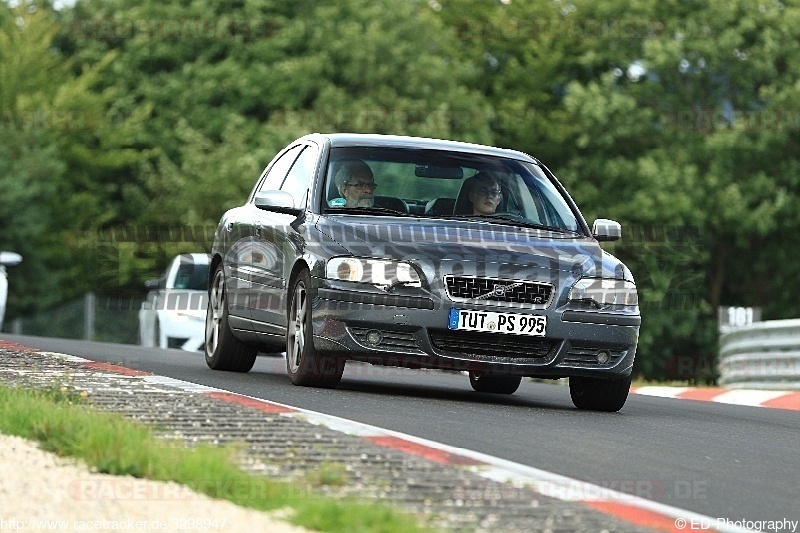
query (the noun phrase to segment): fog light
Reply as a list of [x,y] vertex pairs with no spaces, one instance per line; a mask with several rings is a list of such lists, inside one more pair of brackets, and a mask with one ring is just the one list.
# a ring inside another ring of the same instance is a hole
[[376,330],[369,330],[366,334],[366,340],[368,344],[375,345],[379,345],[382,341],[382,335],[380,331]]
[[604,351],[600,351],[602,352],[599,352],[596,359],[599,364],[603,364],[607,363],[610,357],[608,352]]

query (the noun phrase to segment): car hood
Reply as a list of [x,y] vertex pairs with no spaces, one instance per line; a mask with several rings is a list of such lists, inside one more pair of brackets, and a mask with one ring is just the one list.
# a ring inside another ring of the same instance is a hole
[[441,273],[529,278],[537,270],[548,272],[559,271],[574,277],[592,276],[633,280],[629,270],[616,258],[602,250],[598,242],[592,238],[489,222],[439,219],[425,220],[415,219],[411,222],[399,222],[396,217],[354,216],[339,216],[319,219],[317,229],[339,244],[354,256],[403,260],[430,266]]

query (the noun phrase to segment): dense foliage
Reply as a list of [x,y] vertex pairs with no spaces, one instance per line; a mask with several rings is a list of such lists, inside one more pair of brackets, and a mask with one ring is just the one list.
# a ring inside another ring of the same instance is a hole
[[[78,0],[75,6],[55,10],[44,1],[0,5],[0,248],[23,254],[24,266],[14,271],[9,317],[31,315],[93,290],[138,295],[143,279],[154,276],[174,252],[204,244],[222,211],[240,202],[265,164],[288,141],[310,131],[354,131],[420,135],[473,141],[518,149],[540,157],[565,183],[589,220],[600,216],[619,220],[627,231],[622,242],[607,248],[625,259],[638,279],[644,321],[636,371],[648,379],[669,377],[677,357],[713,354],[716,350],[716,310],[719,305],[759,306],[768,319],[800,316],[800,282],[789,258],[800,229],[800,150],[800,7],[793,2],[700,0],[632,1],[403,0],[184,0],[178,1]],[[190,228],[192,234],[154,238],[159,228]],[[707,369],[682,378],[707,378]]]

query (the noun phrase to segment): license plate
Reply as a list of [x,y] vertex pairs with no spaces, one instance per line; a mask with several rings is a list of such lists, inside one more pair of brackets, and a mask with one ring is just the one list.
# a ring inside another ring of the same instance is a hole
[[546,336],[546,316],[536,315],[468,310],[451,308],[448,327],[452,330],[485,332],[490,333],[500,333],[535,336]]

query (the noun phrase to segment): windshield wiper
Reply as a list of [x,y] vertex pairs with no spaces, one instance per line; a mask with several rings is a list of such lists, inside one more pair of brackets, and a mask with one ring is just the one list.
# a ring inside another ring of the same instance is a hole
[[495,213],[491,214],[481,214],[459,215],[454,216],[460,218],[478,219],[501,220],[510,222],[518,226],[529,228],[545,230],[552,232],[578,234],[578,232],[564,228],[549,226],[536,222],[530,220],[521,215],[513,213]]

